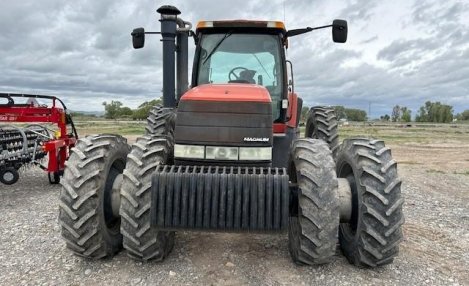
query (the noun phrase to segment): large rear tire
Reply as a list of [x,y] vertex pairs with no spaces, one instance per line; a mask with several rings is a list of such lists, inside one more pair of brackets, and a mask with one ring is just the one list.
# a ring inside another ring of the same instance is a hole
[[339,224],[339,210],[338,183],[335,171],[335,164],[327,144],[321,140],[307,138],[294,141],[289,163],[289,172],[291,183],[298,185],[297,197],[293,196],[294,200],[289,223],[289,249],[294,263],[309,265],[329,263],[332,259],[336,250],[337,236]]
[[176,115],[172,108],[165,108],[159,105],[155,105],[157,106],[152,107],[147,118],[146,135],[169,135],[173,136],[173,133],[175,125],[175,119]]
[[397,175],[397,164],[392,158],[390,149],[386,147],[383,141],[363,139],[350,139],[344,141],[338,153],[337,162],[337,176],[348,180],[352,190],[352,211],[351,220],[347,223],[341,223],[339,237],[342,250],[350,263],[363,267],[373,267],[390,264],[398,253],[398,246],[402,238],[401,226],[404,222],[402,207],[404,201],[401,195],[401,181]]
[[121,203],[120,214],[122,218],[121,231],[124,238],[123,243],[126,250],[131,258],[141,261],[146,261],[151,260],[162,261],[169,253],[173,249],[175,232],[171,232],[159,231],[156,227],[151,224],[151,218],[152,198],[151,191],[152,175],[158,165],[167,163],[169,156],[172,152],[173,144],[170,136],[151,136],[147,135],[137,139],[136,143],[132,147],[131,153],[128,156],[127,164],[124,173],[124,178],[121,193]]
[[311,108],[308,113],[307,118],[305,133],[305,137],[309,138],[320,139],[327,142],[332,153],[334,158],[336,158],[337,151],[339,147],[338,124],[334,108],[321,106],[317,106]]
[[127,155],[130,149],[125,138],[118,135],[93,135],[79,140],[74,148],[72,148],[70,157],[66,164],[62,180],[62,188],[60,194],[60,202],[59,221],[62,231],[62,235],[66,242],[67,247],[80,256],[88,258],[97,259],[116,254],[122,247],[122,237],[119,231],[120,227],[120,217],[115,215],[117,211],[112,209],[112,202],[113,192],[119,191],[114,184],[119,181],[124,169]]

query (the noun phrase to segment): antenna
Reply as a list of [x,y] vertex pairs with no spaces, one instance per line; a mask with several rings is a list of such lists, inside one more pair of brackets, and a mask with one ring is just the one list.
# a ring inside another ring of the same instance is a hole
[[[285,26],[287,26],[286,21],[286,11],[285,4],[285,0],[283,0],[283,22]],[[288,56],[288,49],[286,49],[286,56]]]
[[285,0],[283,2],[283,21],[286,26],[286,18],[285,13],[286,15],[285,10],[286,12],[285,5]]

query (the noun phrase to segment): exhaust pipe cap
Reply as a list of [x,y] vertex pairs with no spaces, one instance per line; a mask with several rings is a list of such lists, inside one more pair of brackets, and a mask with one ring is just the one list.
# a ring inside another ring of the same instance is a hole
[[171,15],[176,16],[180,14],[181,14],[180,10],[174,6],[168,5],[164,5],[157,9],[157,12],[161,14],[162,15]]

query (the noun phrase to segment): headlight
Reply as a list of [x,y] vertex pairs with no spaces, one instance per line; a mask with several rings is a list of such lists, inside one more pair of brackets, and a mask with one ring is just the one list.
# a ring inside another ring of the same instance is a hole
[[260,160],[258,161],[271,160],[272,158],[272,148],[270,147],[240,147],[239,150],[239,160]]
[[204,159],[205,148],[204,146],[192,145],[183,145],[175,144],[174,149],[174,157],[181,158],[187,158]]
[[206,159],[225,160],[238,160],[238,148],[236,147],[230,147],[206,146]]
[[238,160],[245,161],[268,161],[272,160],[272,147],[240,147],[214,146],[186,145],[175,144],[174,149],[174,157],[177,158],[203,159],[214,160],[229,160],[234,161]]

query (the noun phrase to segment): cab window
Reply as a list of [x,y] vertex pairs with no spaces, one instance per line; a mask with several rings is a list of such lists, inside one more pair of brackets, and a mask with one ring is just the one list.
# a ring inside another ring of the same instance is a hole
[[204,34],[201,39],[199,53],[197,85],[211,83],[231,83],[254,84],[264,86],[269,92],[271,96],[273,108],[273,116],[274,120],[280,117],[280,105],[283,88],[283,80],[279,41],[277,35],[259,34]]

